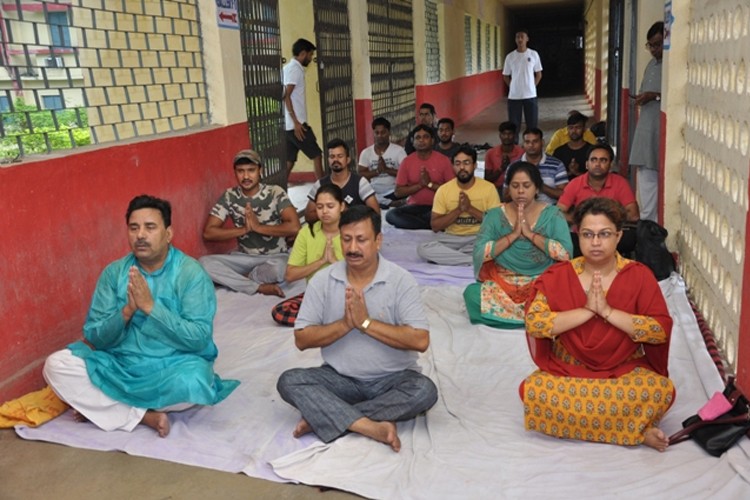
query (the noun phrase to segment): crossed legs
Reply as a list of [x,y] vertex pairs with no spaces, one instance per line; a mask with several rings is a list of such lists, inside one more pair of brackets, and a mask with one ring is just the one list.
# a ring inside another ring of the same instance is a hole
[[298,437],[310,431],[315,432],[324,443],[332,441],[349,431],[358,433],[389,445],[395,451],[400,450],[400,442],[397,435],[395,422],[411,419],[433,406],[437,399],[437,389],[430,379],[412,370],[396,372],[374,380],[362,380],[343,376],[327,365],[317,368],[287,370],[281,376],[276,386],[282,398],[301,412],[302,418],[294,430],[294,436]]

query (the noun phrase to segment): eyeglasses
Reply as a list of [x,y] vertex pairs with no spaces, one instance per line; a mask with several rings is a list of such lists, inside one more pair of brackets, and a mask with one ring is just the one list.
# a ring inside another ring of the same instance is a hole
[[598,233],[595,233],[591,231],[582,231],[578,233],[580,237],[586,240],[593,240],[598,237],[600,240],[605,241],[611,238],[617,234],[617,233],[609,230],[605,230]]
[[648,49],[657,49],[662,47],[663,45],[663,41],[659,41],[654,43],[647,42],[644,46]]

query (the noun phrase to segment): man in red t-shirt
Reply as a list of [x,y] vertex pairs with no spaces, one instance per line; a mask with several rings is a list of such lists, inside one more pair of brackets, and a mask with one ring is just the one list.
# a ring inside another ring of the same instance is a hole
[[515,143],[517,128],[513,122],[507,121],[499,124],[499,135],[501,143],[486,152],[484,162],[484,179],[495,184],[501,195],[505,177],[505,172],[510,164],[520,159],[524,153],[524,149],[519,145]]
[[[639,208],[634,194],[627,180],[620,175],[610,173],[611,166],[614,162],[614,153],[611,147],[605,144],[597,144],[591,146],[586,164],[586,173],[575,178],[568,183],[558,201],[557,205],[570,224],[572,224],[574,208],[587,199],[594,197],[604,197],[613,199],[623,205],[626,211],[626,221],[631,224],[627,224],[617,250],[623,255],[633,250],[635,246],[635,232],[633,227],[640,217]],[[574,254],[578,255],[577,236],[573,234]]]
[[386,214],[386,221],[396,227],[404,229],[431,229],[431,217],[432,207],[435,191],[444,183],[456,177],[450,161],[447,157],[433,150],[434,143],[431,127],[424,125],[418,125],[413,131],[415,152],[407,156],[402,163],[397,174],[395,193],[397,197],[404,197],[408,196],[407,205],[391,209]]

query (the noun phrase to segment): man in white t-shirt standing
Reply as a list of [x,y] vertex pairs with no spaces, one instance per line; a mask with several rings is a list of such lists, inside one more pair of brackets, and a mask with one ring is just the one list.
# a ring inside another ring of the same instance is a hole
[[521,130],[521,119],[522,111],[526,125],[526,129],[538,127],[538,121],[537,86],[542,77],[542,66],[539,54],[534,50],[527,47],[529,38],[526,30],[520,30],[516,32],[515,39],[518,48],[507,55],[503,68],[504,81],[509,88],[508,101],[508,120],[516,124],[517,130]]
[[310,41],[300,38],[293,45],[293,58],[284,66],[283,70],[285,123],[287,150],[287,177],[288,177],[297,159],[300,150],[313,161],[316,179],[323,177],[322,158],[322,151],[312,130],[307,123],[307,118],[305,86],[305,68],[311,63],[316,47]]
[[[399,145],[390,142],[391,123],[385,117],[377,117],[372,122],[372,128],[374,136],[374,144],[364,149],[360,154],[358,164],[358,173],[369,181],[376,194],[379,205],[384,208],[390,207],[396,198],[394,194],[396,176],[401,163],[407,156],[404,148]],[[404,204],[402,199],[400,204]]]

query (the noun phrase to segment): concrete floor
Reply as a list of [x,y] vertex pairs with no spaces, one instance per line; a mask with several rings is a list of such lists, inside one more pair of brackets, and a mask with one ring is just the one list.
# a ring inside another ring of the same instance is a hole
[[[333,500],[359,497],[343,492],[330,490],[324,491],[311,486],[282,484],[248,477],[242,474],[232,474],[145,458],[135,457],[119,452],[103,452],[78,449],[55,444],[27,441],[18,438],[13,430],[1,430],[0,435],[0,500],[34,500],[38,499],[73,500],[104,499],[108,500],[153,499],[268,499],[312,499]],[[501,101],[482,112],[469,123],[460,126],[456,132],[456,141],[495,145],[498,141],[497,125],[507,117],[505,102]],[[569,109],[576,109],[590,115],[591,111],[583,97],[540,99],[540,127],[548,138],[554,130],[564,125]]]

